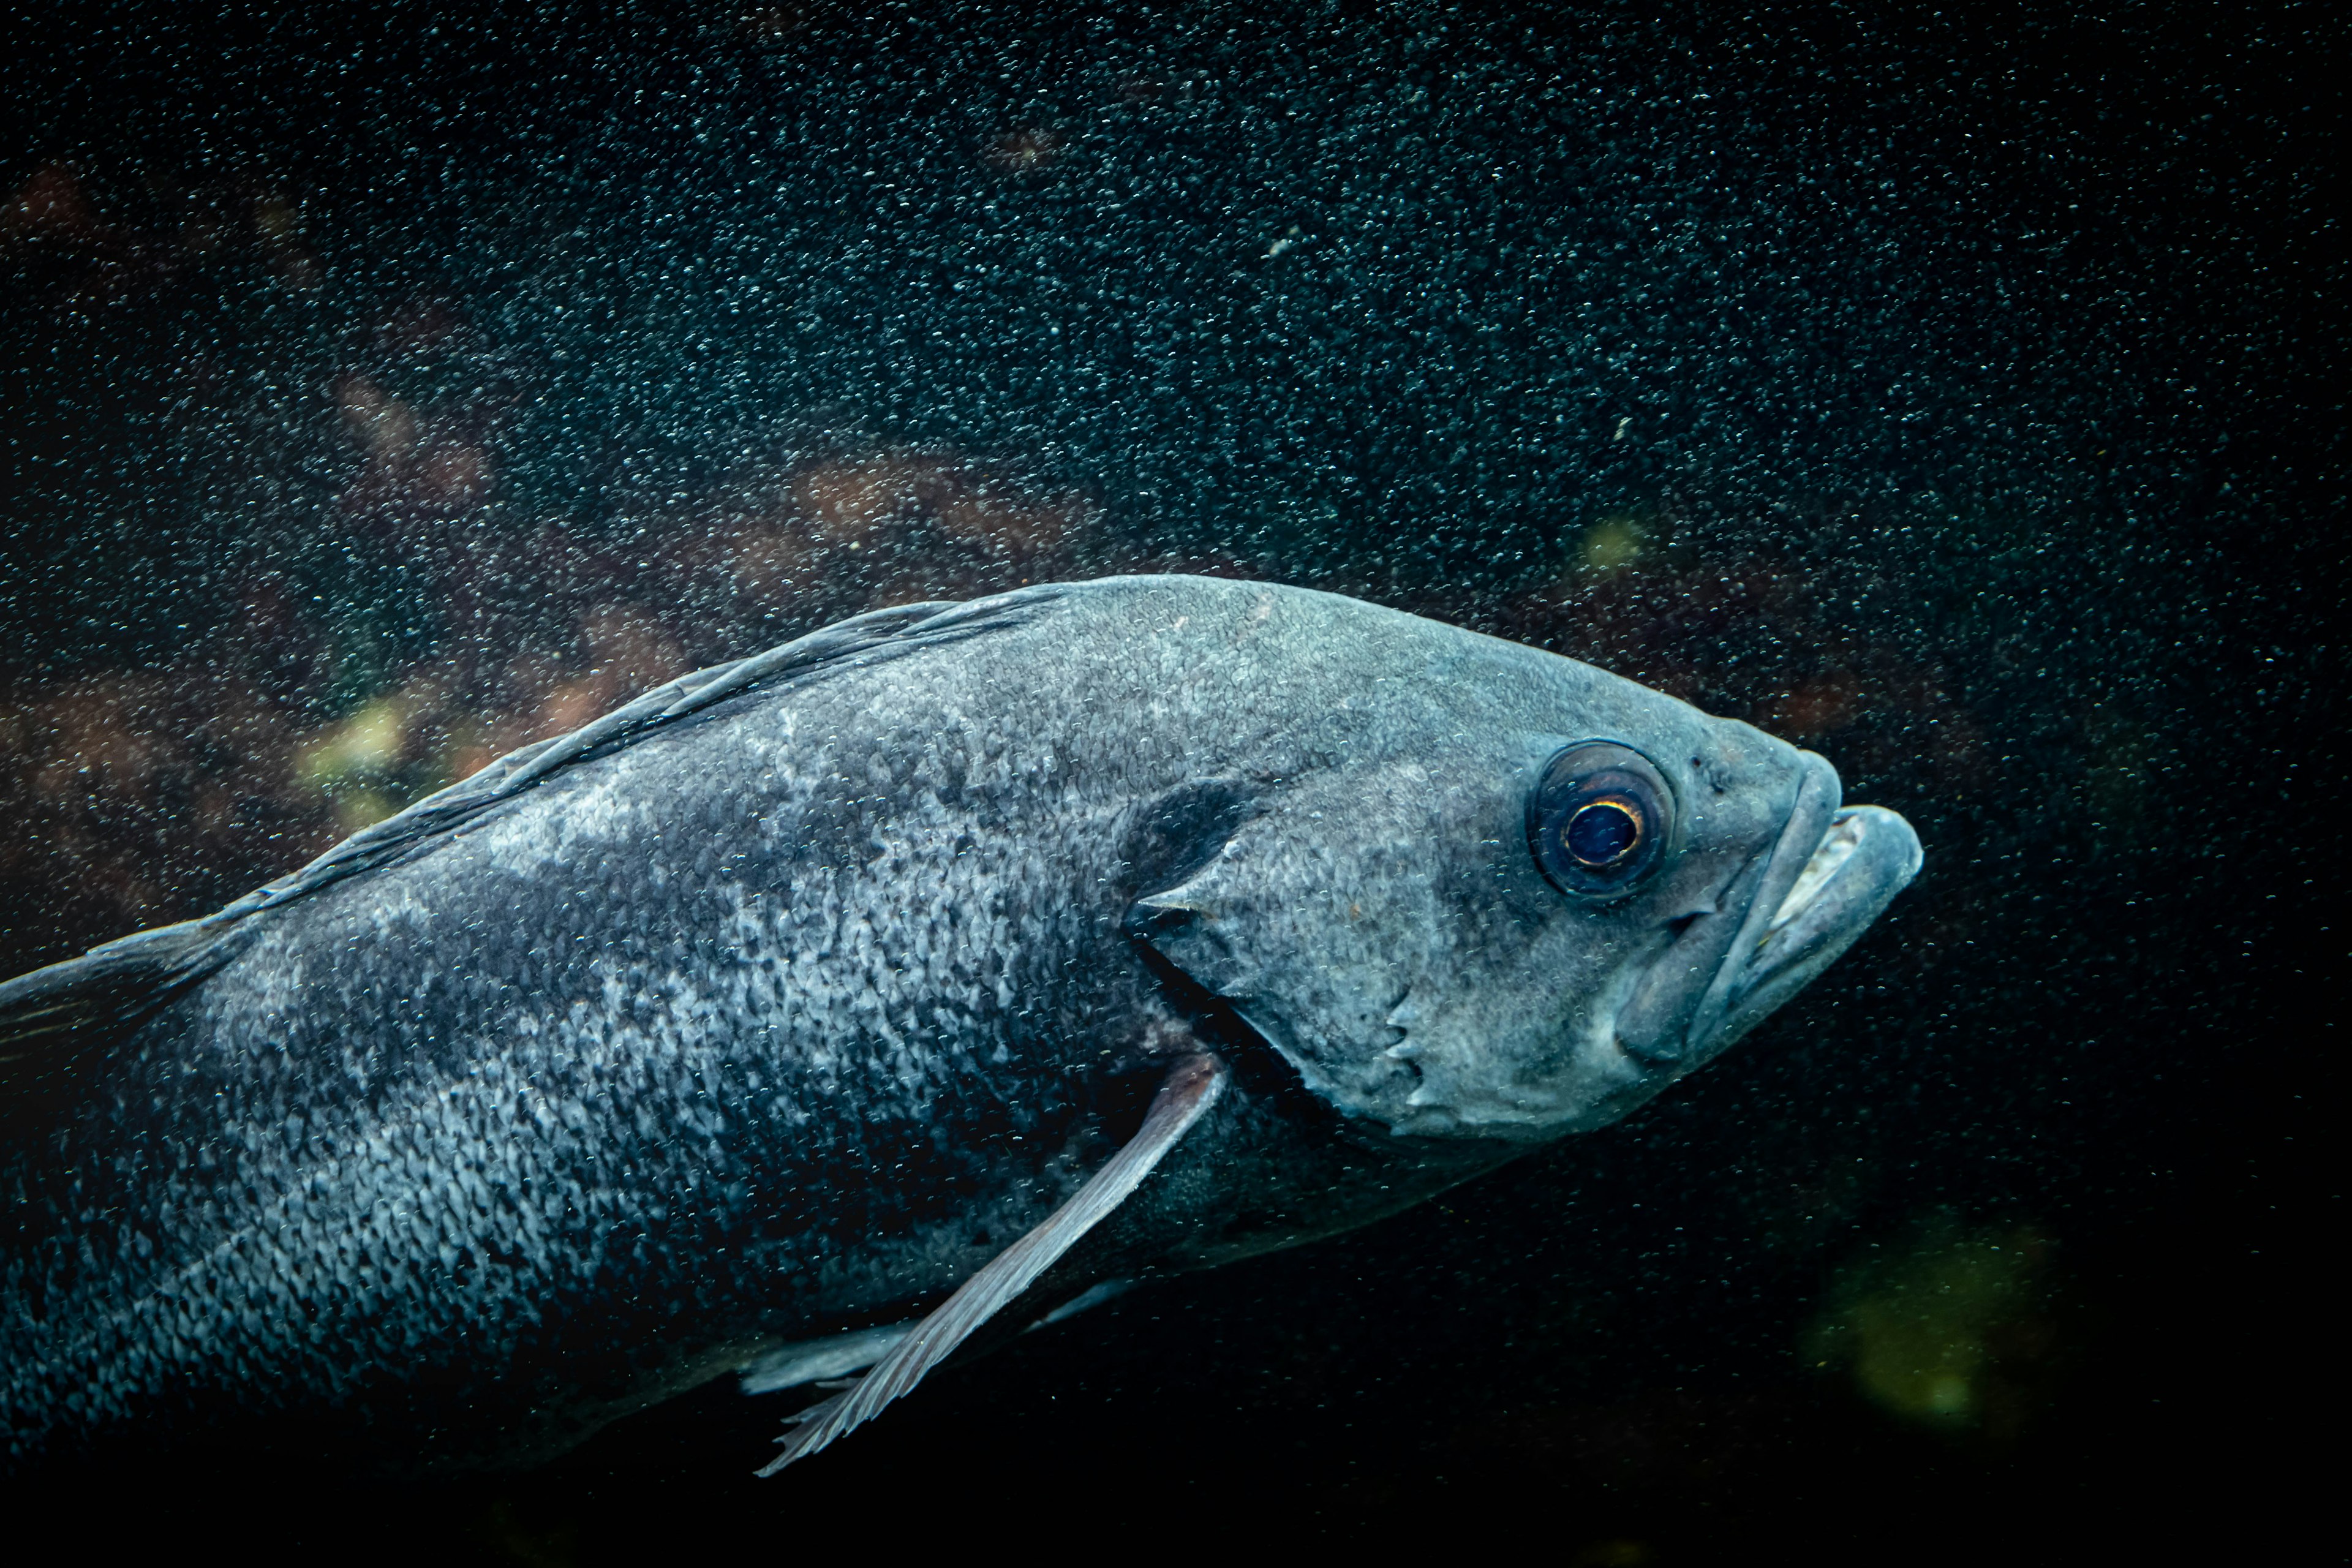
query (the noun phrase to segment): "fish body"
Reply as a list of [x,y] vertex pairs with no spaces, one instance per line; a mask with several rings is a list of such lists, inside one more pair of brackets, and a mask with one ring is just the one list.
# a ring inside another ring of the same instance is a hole
[[[1020,1281],[1013,1329],[1108,1280],[1212,1264],[1366,1223],[1549,1140],[1611,1121],[1713,1055],[1836,954],[1916,868],[1916,844],[1891,814],[1841,813],[1826,763],[1577,662],[1332,595],[1257,584],[1165,576],[1111,580],[879,614],[660,689],[576,736],[521,752],[209,920],[139,937],[0,987],[10,1078],[0,1089],[0,1420],[16,1465],[244,1419],[299,1421],[331,1443],[422,1465],[519,1462],[560,1450],[605,1420],[788,1348],[920,1315],[1065,1212],[1142,1126],[1175,1062],[1216,1062],[1219,1076],[1115,1202]],[[1638,888],[1584,887],[1572,831],[1610,852],[1648,801],[1660,812]],[[1630,805],[1580,807],[1571,830],[1542,814],[1611,786]],[[1633,771],[1576,775],[1589,752]]]

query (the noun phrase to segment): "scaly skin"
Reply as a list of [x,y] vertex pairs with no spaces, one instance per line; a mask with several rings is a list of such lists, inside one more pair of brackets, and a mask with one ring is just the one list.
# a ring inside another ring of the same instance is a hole
[[[308,1422],[328,1443],[410,1464],[527,1460],[786,1341],[920,1312],[1064,1200],[1132,1129],[1164,1060],[1203,1043],[1259,1054],[1238,1091],[1054,1283],[1064,1295],[1108,1270],[1202,1266],[1365,1222],[1511,1155],[1529,1136],[1397,1137],[1362,1105],[1308,1095],[1279,1059],[1146,949],[1135,901],[1199,872],[1262,877],[1215,939],[1247,957],[1272,940],[1348,955],[1297,1007],[1257,998],[1286,1055],[1370,1096],[1419,1073],[1387,1056],[1397,990],[1441,1021],[1452,994],[1558,974],[1481,1014],[1563,1030],[1594,982],[1577,963],[1640,947],[1557,905],[1507,829],[1532,735],[1646,732],[1675,756],[1717,746],[1767,837],[1786,815],[1785,747],[1570,661],[1324,595],[1166,577],[1031,593],[1024,615],[984,635],[756,686],[554,773],[401,858],[242,918],[227,962],[79,1068],[68,1101],[0,1145],[9,1228],[0,1289],[0,1417],[14,1461],[205,1431],[226,1416]],[[1614,1116],[1671,1077],[1612,1064],[1586,1121]]]

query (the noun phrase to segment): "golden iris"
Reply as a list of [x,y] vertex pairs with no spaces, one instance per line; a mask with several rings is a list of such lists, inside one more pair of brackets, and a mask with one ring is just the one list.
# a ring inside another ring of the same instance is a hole
[[1562,843],[1580,865],[1596,869],[1611,867],[1633,853],[1642,841],[1643,825],[1639,814],[1625,803],[1612,798],[1589,803],[1573,814],[1562,831]]

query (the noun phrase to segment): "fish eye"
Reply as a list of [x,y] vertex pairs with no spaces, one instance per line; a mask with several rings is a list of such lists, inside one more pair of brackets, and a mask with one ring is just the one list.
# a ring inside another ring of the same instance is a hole
[[1628,893],[1663,864],[1674,825],[1674,796],[1662,773],[1642,754],[1615,742],[1594,741],[1569,746],[1550,758],[1528,802],[1528,828],[1530,848],[1543,875],[1562,891],[1586,898],[1608,899]]

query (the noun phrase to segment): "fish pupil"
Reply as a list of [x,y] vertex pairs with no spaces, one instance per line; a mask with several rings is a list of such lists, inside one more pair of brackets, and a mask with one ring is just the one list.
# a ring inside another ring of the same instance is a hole
[[1613,865],[1631,854],[1640,843],[1643,828],[1638,816],[1625,805],[1612,799],[1590,803],[1573,813],[1563,832],[1563,841],[1570,853],[1583,867],[1598,868]]

